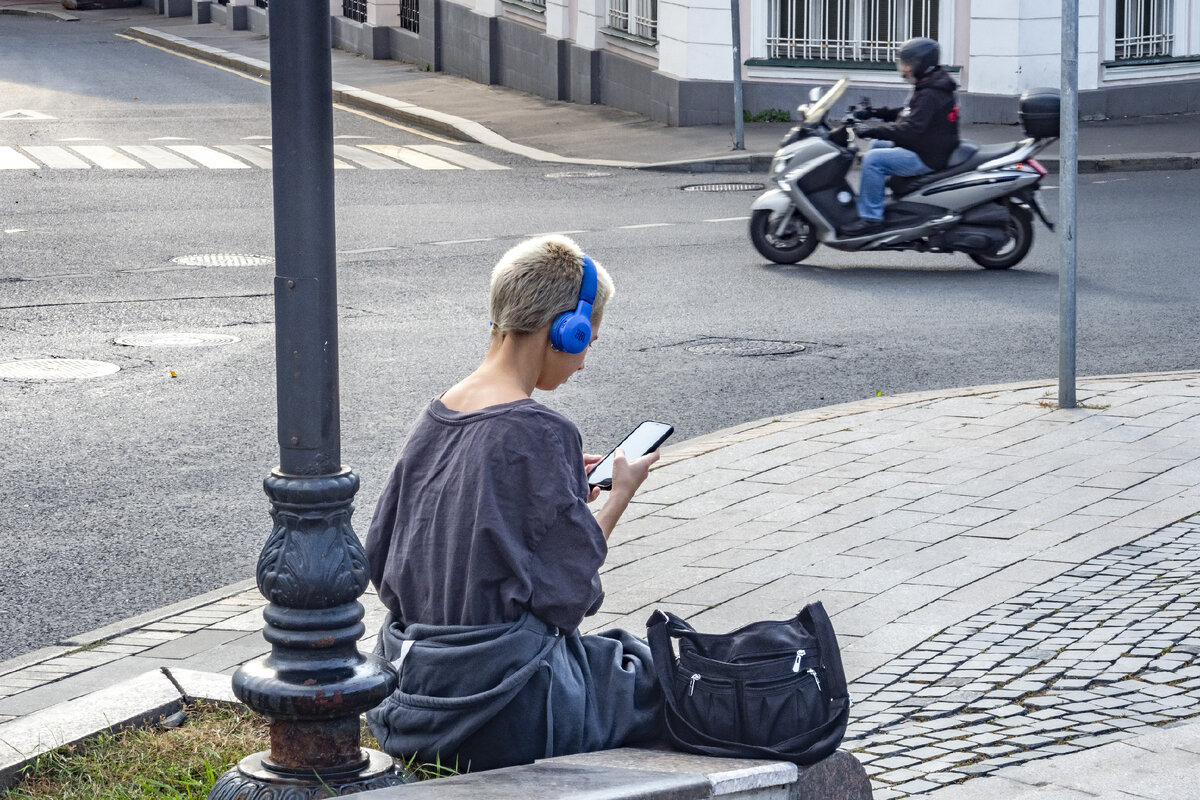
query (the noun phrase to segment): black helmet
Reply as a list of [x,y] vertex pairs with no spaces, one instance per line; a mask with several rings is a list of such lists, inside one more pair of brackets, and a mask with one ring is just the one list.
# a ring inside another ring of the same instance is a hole
[[898,63],[911,65],[914,79],[919,79],[925,76],[940,63],[940,49],[938,44],[935,40],[924,37],[917,37],[904,42],[899,49],[897,57]]

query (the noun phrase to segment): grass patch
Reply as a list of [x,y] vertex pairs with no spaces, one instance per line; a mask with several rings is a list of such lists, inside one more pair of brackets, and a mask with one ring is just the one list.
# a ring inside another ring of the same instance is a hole
[[[268,721],[244,707],[233,707],[200,702],[186,708],[187,722],[176,728],[157,726],[100,735],[81,744],[59,748],[43,755],[22,771],[19,784],[0,792],[0,800],[204,800],[218,777],[248,754],[269,749]],[[454,768],[442,764],[424,765],[409,761],[405,766],[419,779],[456,775]],[[364,724],[362,746],[377,749],[378,744]]]
[[785,109],[771,108],[753,114],[747,110],[743,110],[743,122],[791,122],[791,113]]

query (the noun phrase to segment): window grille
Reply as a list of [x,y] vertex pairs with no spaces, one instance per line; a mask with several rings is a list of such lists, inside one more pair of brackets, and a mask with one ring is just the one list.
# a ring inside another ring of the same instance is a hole
[[608,0],[608,27],[649,40],[657,41],[657,22],[658,0]]
[[1173,42],[1173,0],[1117,0],[1116,16],[1115,59],[1122,60],[1172,56]]
[[254,0],[256,7],[266,9],[268,8],[268,0]]
[[415,33],[420,33],[420,13],[419,0],[401,0],[400,5],[400,27],[405,30]]
[[771,0],[767,43],[769,59],[883,62],[893,61],[898,46],[908,39],[918,36],[937,38],[939,0]]
[[354,21],[362,23],[366,21],[366,0],[343,0],[343,16]]

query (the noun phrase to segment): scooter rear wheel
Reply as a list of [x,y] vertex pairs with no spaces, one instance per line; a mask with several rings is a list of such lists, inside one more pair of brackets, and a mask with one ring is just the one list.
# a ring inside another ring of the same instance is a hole
[[1010,217],[1007,227],[1008,239],[1000,249],[992,253],[968,253],[969,257],[975,262],[986,269],[1007,269],[1017,264],[1028,254],[1033,242],[1032,214],[1026,209],[1019,206],[1011,206]]
[[793,210],[790,218],[783,231],[777,234],[776,229],[779,224],[779,214],[767,209],[762,209],[753,212],[750,222],[750,237],[757,251],[763,256],[778,264],[793,264],[802,261],[814,251],[818,243],[815,232],[810,224],[798,213]]

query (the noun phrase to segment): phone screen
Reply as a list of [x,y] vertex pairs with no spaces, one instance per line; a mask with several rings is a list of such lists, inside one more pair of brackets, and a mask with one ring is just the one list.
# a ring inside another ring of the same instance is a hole
[[[654,421],[644,421],[617,446],[623,450],[627,460],[633,460],[654,450],[672,434],[674,428],[666,423]],[[588,475],[589,486],[611,487],[613,461],[616,448],[603,458]]]

